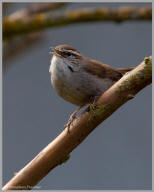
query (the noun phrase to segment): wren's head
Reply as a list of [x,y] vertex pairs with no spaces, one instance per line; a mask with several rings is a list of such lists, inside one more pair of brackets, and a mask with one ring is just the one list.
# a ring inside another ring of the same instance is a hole
[[51,47],[52,51],[51,53],[53,54],[52,61],[55,63],[63,65],[64,68],[65,66],[65,71],[67,67],[71,72],[76,71],[80,68],[79,64],[82,58],[82,57],[81,53],[74,48],[68,45],[59,45],[55,47],[56,48]]
[[72,58],[76,58],[76,59],[81,57],[81,55],[79,51],[78,51],[74,48],[68,45],[58,45],[60,46],[56,46],[55,48],[51,48],[53,49],[53,54],[59,57],[65,58],[69,60],[72,60]]
[[72,63],[76,62],[75,63],[79,60],[80,60],[82,56],[81,53],[74,48],[68,45],[58,45],[60,46],[55,46],[57,47],[53,48],[53,55],[54,55],[61,58],[65,61],[74,62]]

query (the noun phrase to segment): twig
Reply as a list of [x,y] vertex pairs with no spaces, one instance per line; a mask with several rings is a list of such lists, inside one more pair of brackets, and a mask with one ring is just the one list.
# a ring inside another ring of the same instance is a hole
[[[31,46],[35,44],[40,40],[42,36],[42,32],[38,31],[37,32],[31,33],[26,34],[21,36],[17,36],[16,38],[9,39],[3,42],[3,61],[10,59],[23,51],[24,51]],[[56,10],[68,4],[66,3],[60,3],[56,2],[58,3],[36,3],[31,5],[26,8],[21,9],[8,16],[8,18],[15,19],[20,19],[29,16],[31,16],[37,13],[45,12],[53,10]],[[3,62],[3,70],[5,70],[7,68],[9,63],[5,62]],[[3,9],[7,6],[11,4],[9,3],[4,3],[4,7]],[[12,63],[11,61],[10,63]]]
[[152,82],[152,57],[146,57],[143,62],[139,65],[133,70],[125,75],[116,83],[102,95],[96,103],[96,107],[92,111],[88,108],[76,119],[74,121],[70,128],[70,132],[69,135],[66,129],[54,140],[45,148],[28,164],[15,175],[1,190],[12,190],[19,189],[17,190],[26,189],[31,189],[35,185],[44,177],[54,168],[67,160],[69,156],[70,152],[78,146],[97,126],[107,118],[122,105],[128,101],[128,100],[133,98],[137,93]]
[[24,17],[31,16],[37,13],[43,13],[48,11],[55,10],[64,6],[65,5],[67,5],[67,3],[62,3],[58,2],[56,3],[35,3],[30,6],[26,8],[20,9],[22,10],[17,11],[10,15],[9,16],[8,18],[14,19],[18,19],[22,18],[23,19]]
[[40,32],[36,32],[34,33],[26,34],[22,36],[18,36],[15,38],[7,40],[9,41],[4,41],[3,44],[3,71],[4,71],[14,62],[7,62],[7,60],[12,59],[14,57],[15,57],[23,52],[33,46],[42,39],[42,33]]
[[4,39],[12,37],[19,34],[31,32],[51,27],[56,27],[65,25],[70,24],[72,24],[84,22],[105,21],[111,21],[120,22],[128,20],[134,21],[137,20],[152,20],[152,8],[150,7],[121,7],[117,9],[113,8],[107,8],[101,7],[99,8],[85,9],[81,9],[62,12],[56,12],[48,13],[36,14],[32,16],[29,17],[29,16],[18,19],[9,18],[9,17],[4,18],[3,23],[3,35]]

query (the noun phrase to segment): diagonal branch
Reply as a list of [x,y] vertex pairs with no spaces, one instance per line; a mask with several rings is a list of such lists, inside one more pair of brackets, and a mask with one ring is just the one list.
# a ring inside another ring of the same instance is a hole
[[29,163],[14,176],[1,190],[12,190],[19,189],[17,190],[26,189],[31,189],[35,185],[44,177],[54,168],[64,162],[69,158],[69,154],[102,122],[106,119],[122,105],[135,96],[141,90],[152,82],[152,57],[146,57],[143,62],[130,72],[126,74],[116,83],[110,88],[100,97],[96,103],[96,107],[91,111],[89,107],[76,119],[74,121],[70,128],[70,132],[69,135],[66,129],[46,147]]
[[137,20],[152,20],[152,8],[150,7],[121,7],[117,9],[113,8],[110,8],[100,7],[98,8],[87,9],[70,10],[72,11],[59,12],[45,13],[35,14],[31,16],[24,17],[17,19],[18,18],[7,17],[3,19],[3,38],[6,39],[20,34],[32,32],[51,27],[55,27],[84,22],[105,21],[111,21],[120,22],[128,20],[134,21]]

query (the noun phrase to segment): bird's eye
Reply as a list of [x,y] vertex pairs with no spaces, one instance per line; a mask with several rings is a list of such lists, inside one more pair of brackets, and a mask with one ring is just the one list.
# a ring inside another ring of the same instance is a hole
[[69,57],[69,56],[73,55],[69,52],[65,52],[65,55]]

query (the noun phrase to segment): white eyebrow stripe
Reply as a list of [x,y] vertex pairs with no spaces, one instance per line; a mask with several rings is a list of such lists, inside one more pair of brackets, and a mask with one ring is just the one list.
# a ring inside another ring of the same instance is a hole
[[65,49],[63,49],[64,51],[72,53],[79,56],[82,55],[76,51]]

